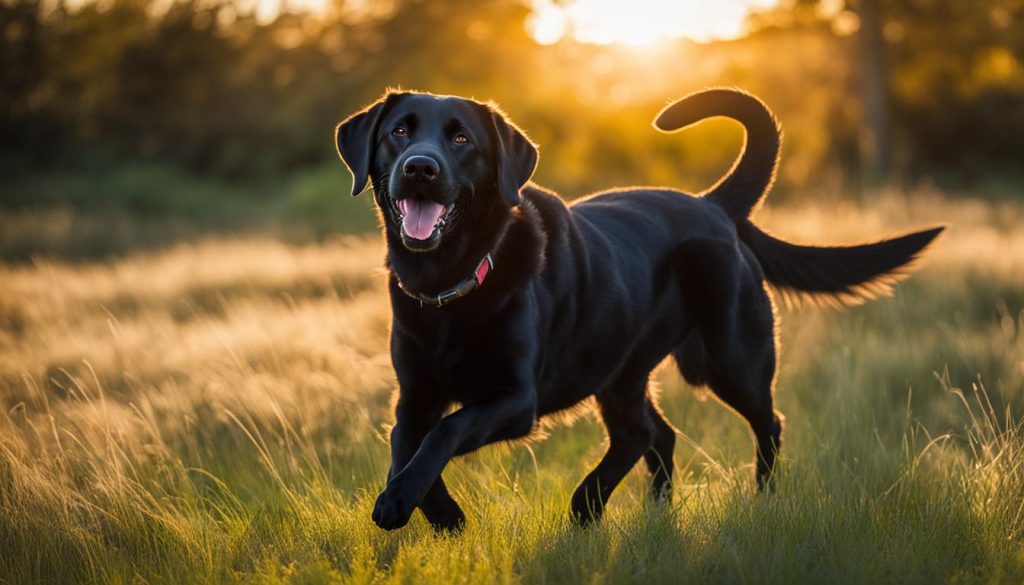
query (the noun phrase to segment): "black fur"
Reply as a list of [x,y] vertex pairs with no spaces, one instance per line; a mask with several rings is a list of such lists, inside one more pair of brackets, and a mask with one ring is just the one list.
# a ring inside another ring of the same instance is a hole
[[885,239],[869,244],[850,246],[807,246],[795,245],[770,236],[746,220],[737,223],[739,238],[753,251],[764,271],[766,280],[785,294],[827,304],[857,304],[867,299],[889,292],[892,284],[907,272],[907,265],[923,251],[944,228],[937,227],[895,238]]
[[755,97],[739,90],[722,88],[709,90],[691,95],[664,108],[655,119],[654,126],[660,130],[670,132],[679,130],[708,118],[721,116],[741,121],[746,131],[744,151],[749,156],[741,156],[723,178],[706,192],[705,197],[722,207],[730,217],[737,220],[748,217],[755,211],[769,191],[774,180],[780,154],[782,134],[777,120],[765,104]]
[[[662,111],[657,127],[671,130],[717,114],[734,117],[748,129],[748,141],[732,172],[701,198],[668,189],[633,189],[602,192],[568,206],[554,194],[527,182],[538,157],[532,143],[493,106],[461,98],[394,92],[338,126],[338,151],[354,173],[357,193],[369,177],[384,224],[393,314],[391,350],[399,386],[388,483],[375,504],[373,519],[388,530],[404,526],[417,506],[436,529],[458,529],[466,520],[440,476],[450,459],[491,443],[528,436],[540,417],[571,408],[593,394],[610,438],[609,451],[571,496],[571,517],[582,524],[598,518],[616,485],[642,457],[652,475],[652,495],[661,498],[669,494],[675,433],[648,393],[648,374],[665,356],[672,354],[689,383],[706,386],[749,422],[756,438],[758,486],[769,487],[783,427],[772,403],[776,364],[775,317],[765,280],[785,290],[850,302],[875,292],[899,276],[941,229],[851,248],[794,246],[766,235],[746,219],[772,184],[781,140],[774,117],[757,98],[734,90],[713,90],[688,97]],[[443,307],[422,306],[398,287],[434,295],[466,277],[489,252],[496,268],[476,291]],[[408,236],[396,200],[407,206],[432,201],[444,206],[444,217],[427,240]],[[441,171],[428,183],[397,172],[411,155],[431,157]]]

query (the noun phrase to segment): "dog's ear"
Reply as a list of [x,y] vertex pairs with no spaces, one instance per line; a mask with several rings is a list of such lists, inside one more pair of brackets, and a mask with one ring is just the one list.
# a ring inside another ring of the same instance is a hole
[[538,150],[525,134],[496,109],[492,107],[490,111],[494,126],[497,140],[496,148],[497,180],[498,191],[508,205],[517,206],[520,202],[520,190],[530,179],[538,163]]
[[375,136],[383,113],[393,102],[397,94],[389,93],[359,112],[350,116],[337,126],[335,135],[337,152],[349,169],[353,176],[352,195],[358,195],[363,191],[368,179],[373,156]]

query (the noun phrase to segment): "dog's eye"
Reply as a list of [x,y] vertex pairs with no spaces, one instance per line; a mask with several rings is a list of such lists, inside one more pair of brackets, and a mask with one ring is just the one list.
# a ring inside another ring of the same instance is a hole
[[399,126],[392,130],[392,135],[400,137],[404,137],[408,135],[408,131],[405,127]]
[[453,141],[457,144],[465,144],[469,143],[469,138],[465,134],[459,133],[454,136]]

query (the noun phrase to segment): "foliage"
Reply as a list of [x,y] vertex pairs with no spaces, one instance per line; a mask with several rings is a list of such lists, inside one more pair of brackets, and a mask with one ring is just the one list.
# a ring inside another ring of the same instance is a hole
[[231,234],[272,236],[295,242],[319,241],[341,233],[361,233],[371,231],[379,225],[370,197],[350,198],[351,180],[334,162],[307,168],[257,185],[243,184],[192,174],[170,165],[155,163],[122,164],[110,169],[70,170],[16,178],[9,183],[8,199],[13,209],[0,212],[0,260],[23,262],[34,257],[56,257],[73,260],[103,258],[217,234],[222,237]]
[[[285,13],[264,21],[231,2],[119,0],[55,5],[38,0],[8,0],[0,5],[0,128],[4,176],[81,168],[102,172],[133,161],[173,165],[200,175],[255,185],[334,160],[332,132],[335,123],[392,85],[495,99],[543,146],[539,180],[573,196],[611,185],[658,182],[700,191],[728,166],[741,140],[737,131],[718,124],[671,136],[659,136],[648,123],[666,100],[709,85],[739,85],[762,95],[781,117],[788,135],[781,181],[783,195],[809,195],[857,182],[860,119],[853,39],[835,16],[813,9],[814,2],[789,3],[754,20],[754,32],[741,40],[703,45],[682,41],[643,48],[585,45],[567,39],[553,46],[537,45],[524,30],[530,6],[514,0],[398,0],[382,3],[338,2],[325,14]],[[902,171],[906,179],[1014,170],[1024,131],[1020,102],[1024,97],[1021,1],[908,0],[885,2],[893,105]]]

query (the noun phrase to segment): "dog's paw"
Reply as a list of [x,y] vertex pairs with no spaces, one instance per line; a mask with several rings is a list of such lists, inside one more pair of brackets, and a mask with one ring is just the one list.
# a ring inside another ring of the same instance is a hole
[[600,521],[604,511],[604,501],[599,497],[590,494],[587,486],[581,485],[574,494],[571,501],[570,520],[573,525],[584,528],[595,524]]
[[389,484],[376,500],[372,516],[373,521],[381,528],[387,530],[393,530],[405,526],[409,521],[416,506],[415,498],[401,489]]
[[452,507],[442,510],[431,509],[431,510],[424,509],[423,512],[435,532],[439,534],[459,534],[463,531],[466,521],[465,515],[459,507],[452,501]]

